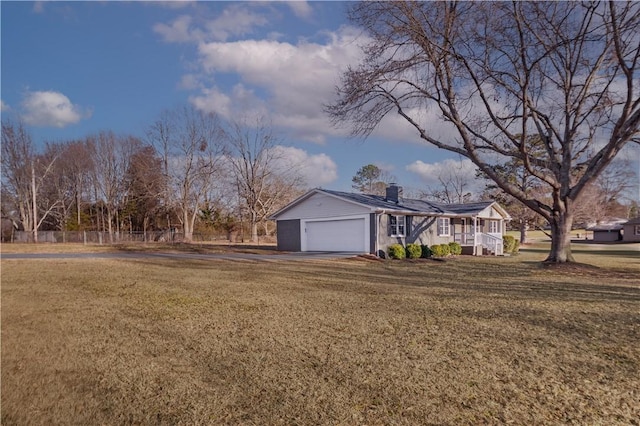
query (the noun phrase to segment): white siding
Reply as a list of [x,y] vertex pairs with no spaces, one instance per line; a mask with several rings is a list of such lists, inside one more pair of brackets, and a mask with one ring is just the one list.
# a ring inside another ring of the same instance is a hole
[[481,218],[485,218],[485,219],[489,218],[493,219],[498,220],[503,218],[499,211],[494,208],[493,206],[489,206],[476,215]]
[[316,193],[278,216],[278,220],[298,219],[330,218],[357,215],[366,214],[372,212],[369,208],[345,201],[329,195],[320,193]]

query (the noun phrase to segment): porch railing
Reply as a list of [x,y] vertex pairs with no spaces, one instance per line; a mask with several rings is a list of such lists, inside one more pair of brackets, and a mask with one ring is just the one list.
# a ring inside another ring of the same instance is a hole
[[478,233],[479,240],[482,247],[487,249],[488,251],[493,252],[494,255],[498,256],[502,256],[504,252],[503,245],[503,241],[502,237],[499,237],[494,235],[483,233]]
[[503,255],[504,252],[502,236],[484,233],[456,233],[454,236],[454,241],[458,243],[462,246],[473,246],[477,244],[481,246],[488,251],[496,255]]
[[474,233],[456,233],[454,236],[454,241],[461,245],[462,246],[473,246],[475,243]]

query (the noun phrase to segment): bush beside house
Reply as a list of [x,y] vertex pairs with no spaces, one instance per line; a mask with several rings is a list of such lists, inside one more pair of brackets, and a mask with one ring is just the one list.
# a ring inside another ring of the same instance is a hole
[[406,247],[398,243],[388,246],[387,250],[387,254],[390,259],[403,259],[407,258],[412,259],[437,257],[436,258],[452,255],[456,256],[462,254],[462,247],[459,243],[453,242],[429,246],[411,243],[406,245]]
[[462,247],[459,243],[455,242],[451,242],[447,245],[449,245],[450,253],[452,255],[461,255],[462,253]]
[[394,259],[404,259],[406,256],[406,252],[404,247],[400,244],[393,244],[388,247],[388,254],[389,258]]
[[507,254],[516,254],[519,252],[519,248],[520,242],[514,237],[510,235],[504,235],[503,238],[504,253]]
[[434,245],[430,247],[433,257],[445,257],[451,254],[450,246],[447,244],[437,244],[439,245]]
[[421,257],[422,255],[422,249],[421,245],[417,244],[413,244],[411,243],[406,245],[406,252],[407,258],[413,259],[417,259]]

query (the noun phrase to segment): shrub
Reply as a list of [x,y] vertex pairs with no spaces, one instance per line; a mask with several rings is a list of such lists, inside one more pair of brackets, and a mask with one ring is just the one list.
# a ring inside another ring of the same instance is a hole
[[432,256],[432,252],[429,246],[427,245],[422,245],[421,248],[421,258],[428,258]]
[[453,255],[461,255],[462,253],[462,247],[459,243],[455,242],[451,242],[449,243],[450,253]]
[[[505,235],[504,234],[503,239],[504,252],[509,254],[514,253],[515,246],[517,241],[513,236],[509,235]],[[519,246],[519,241],[518,244]]]
[[406,256],[411,259],[417,259],[421,257],[422,253],[422,249],[420,245],[418,244],[413,244],[411,243],[406,245]]
[[396,259],[404,259],[406,256],[405,248],[400,244],[393,244],[388,247],[388,252],[389,258]]
[[520,241],[517,239],[515,239],[515,243],[513,249],[512,254],[518,254],[519,252],[520,245]]
[[437,245],[434,245],[430,247],[433,256],[436,257],[444,257],[449,255],[450,253],[450,248],[448,244],[441,244]]

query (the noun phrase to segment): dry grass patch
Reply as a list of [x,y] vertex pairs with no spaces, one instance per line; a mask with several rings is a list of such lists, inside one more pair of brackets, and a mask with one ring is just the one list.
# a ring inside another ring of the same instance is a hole
[[167,244],[169,243],[141,243],[97,244],[59,243],[55,244],[51,243],[29,244],[16,243],[12,244],[8,243],[0,244],[0,252],[5,253],[90,253],[123,252],[162,253],[186,253],[203,254],[234,253],[277,254],[275,244],[230,244],[226,242],[198,243],[187,244],[183,243]]
[[634,424],[640,416],[640,293],[635,265],[620,267],[609,280],[600,276],[570,276],[539,267],[535,253],[518,258],[467,258],[445,262],[378,262],[363,260],[267,263],[182,260],[2,260],[2,424],[477,424],[513,422],[517,424]]

